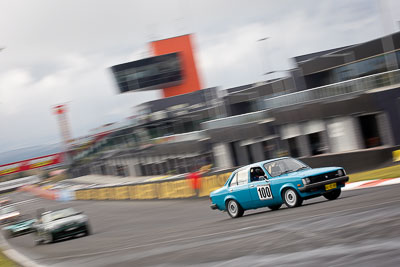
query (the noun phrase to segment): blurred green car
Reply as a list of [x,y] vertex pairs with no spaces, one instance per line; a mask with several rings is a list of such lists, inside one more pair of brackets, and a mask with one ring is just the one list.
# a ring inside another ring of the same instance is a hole
[[90,235],[90,227],[88,217],[80,212],[76,211],[71,208],[68,208],[60,210],[52,211],[42,213],[40,218],[34,225],[35,244],[46,243],[51,243],[57,240],[75,236],[80,235]]
[[30,233],[34,231],[34,230],[33,226],[36,221],[36,219],[23,219],[8,225],[2,228],[4,235],[6,238],[10,238]]

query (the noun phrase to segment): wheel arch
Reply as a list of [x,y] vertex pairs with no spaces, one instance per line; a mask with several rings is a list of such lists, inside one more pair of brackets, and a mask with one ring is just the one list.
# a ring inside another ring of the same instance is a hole
[[226,210],[226,205],[229,200],[234,200],[243,208],[242,204],[241,204],[235,196],[231,195],[227,195],[224,199],[224,207]]
[[283,202],[283,198],[282,195],[284,191],[290,188],[291,189],[295,190],[300,197],[300,193],[299,191],[293,184],[289,183],[286,183],[288,184],[283,184],[285,185],[281,186],[279,193],[279,195],[281,198]]

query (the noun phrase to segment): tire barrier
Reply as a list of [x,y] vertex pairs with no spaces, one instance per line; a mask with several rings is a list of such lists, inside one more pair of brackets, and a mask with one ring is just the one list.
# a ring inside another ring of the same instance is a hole
[[393,160],[393,162],[397,162],[400,161],[400,150],[396,150],[392,152]]
[[192,181],[185,179],[171,181],[155,182],[140,184],[105,186],[98,186],[89,188],[79,189],[75,190],[75,200],[140,200],[163,199],[175,199],[197,197],[206,197],[213,191],[223,186],[229,177],[231,172],[202,177],[199,190],[195,190],[192,185]]

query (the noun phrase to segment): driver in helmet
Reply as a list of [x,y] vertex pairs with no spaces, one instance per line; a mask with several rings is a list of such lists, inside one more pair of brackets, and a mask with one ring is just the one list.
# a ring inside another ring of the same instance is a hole
[[264,172],[263,173],[262,169],[255,169],[254,172],[253,178],[253,182],[256,181],[261,181],[265,179]]

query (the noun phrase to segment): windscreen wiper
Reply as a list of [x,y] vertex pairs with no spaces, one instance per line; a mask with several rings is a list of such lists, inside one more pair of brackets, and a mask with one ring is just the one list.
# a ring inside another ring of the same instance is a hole
[[308,167],[304,166],[303,166],[299,168],[294,171],[296,172],[303,169],[308,169]]

